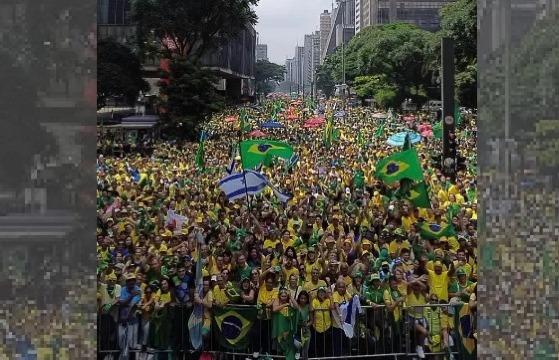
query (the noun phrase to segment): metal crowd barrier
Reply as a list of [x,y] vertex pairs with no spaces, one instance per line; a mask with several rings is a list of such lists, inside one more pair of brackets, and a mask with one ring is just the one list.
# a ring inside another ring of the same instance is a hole
[[[332,328],[321,334],[311,328],[311,339],[308,349],[307,359],[356,359],[371,358],[398,359],[417,358],[413,330],[407,320],[410,309],[432,307],[437,310],[435,319],[431,319],[430,329],[443,319],[442,311],[455,310],[454,305],[440,304],[401,309],[400,321],[395,321],[392,311],[381,305],[374,308],[370,306],[362,306],[364,313],[358,316],[353,338],[347,338],[341,330]],[[151,319],[149,327],[139,314],[133,319],[137,324],[128,327],[127,332],[129,348],[129,359],[142,360],[164,360],[198,359],[200,352],[195,351],[191,346],[188,327],[188,320],[191,314],[192,309],[182,305],[175,305],[161,312]],[[249,334],[250,342],[246,349],[235,351],[221,347],[218,338],[219,334],[213,328],[208,337],[204,340],[203,351],[213,353],[218,359],[275,358],[285,358],[276,342],[272,338],[272,320],[256,320]],[[121,337],[119,345],[119,329],[118,308],[114,307],[110,314],[98,313],[98,359],[109,360],[117,360],[124,347]],[[429,352],[428,345],[424,347],[427,358],[460,360],[464,358],[458,350],[459,337],[456,330],[450,331],[451,347],[446,351]],[[228,305],[229,308],[242,308],[248,305]],[[304,353],[299,352],[299,358],[304,359]],[[125,327],[121,327],[121,336]]]

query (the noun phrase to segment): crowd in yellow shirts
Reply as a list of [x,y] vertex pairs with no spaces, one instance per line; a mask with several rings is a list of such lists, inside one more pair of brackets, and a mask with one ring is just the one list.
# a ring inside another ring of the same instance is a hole
[[[466,117],[456,132],[460,150],[469,161],[469,167],[459,172],[454,183],[442,175],[431,158],[440,153],[441,142],[431,136],[413,145],[419,154],[430,195],[431,208],[418,208],[408,201],[394,196],[397,186],[387,186],[374,176],[376,162],[400,149],[387,145],[386,139],[395,132],[416,130],[419,125],[430,121],[427,114],[415,113],[415,120],[408,123],[395,114],[376,115],[370,108],[352,108],[333,122],[341,137],[329,147],[323,144],[323,128],[311,129],[302,126],[314,114],[303,101],[275,100],[257,108],[245,108],[252,128],[274,115],[286,128],[267,131],[268,139],[287,141],[301,158],[293,168],[279,160],[261,170],[272,183],[294,197],[286,204],[281,203],[269,188],[251,199],[229,202],[217,184],[236,155],[233,150],[242,135],[237,110],[217,115],[205,127],[210,136],[205,142],[204,169],[195,167],[196,143],[156,143],[151,157],[128,153],[121,156],[99,155],[97,167],[98,187],[98,227],[97,237],[99,314],[104,334],[100,342],[102,349],[121,347],[121,330],[134,328],[135,337],[124,345],[134,349],[177,347],[176,335],[184,326],[184,317],[165,316],[164,309],[180,307],[189,310],[195,303],[204,305],[204,335],[210,336],[212,309],[233,304],[255,305],[258,309],[260,322],[266,324],[273,313],[289,307],[300,311],[304,336],[303,356],[349,355],[353,346],[344,336],[337,319],[339,306],[356,295],[367,309],[364,324],[359,331],[374,352],[401,352],[404,322],[413,329],[412,350],[422,359],[425,352],[445,352],[452,344],[456,333],[451,308],[436,304],[467,304],[471,314],[475,309],[477,270],[477,196],[475,192],[475,117]],[[453,227],[453,235],[426,240],[417,225],[424,222]],[[339,111],[340,103],[321,101],[316,112],[329,118]],[[198,257],[203,267],[203,293],[195,294],[195,270]],[[354,175],[360,169],[364,175],[364,187],[355,186]],[[251,350],[264,352],[273,350],[259,344]],[[273,109],[279,102],[284,111],[276,115]],[[179,222],[170,220],[170,210],[178,216]],[[271,334],[259,326],[264,337]],[[476,341],[473,327],[469,337]]]

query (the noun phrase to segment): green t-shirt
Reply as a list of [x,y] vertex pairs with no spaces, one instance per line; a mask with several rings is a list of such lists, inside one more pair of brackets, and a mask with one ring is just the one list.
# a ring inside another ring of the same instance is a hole
[[381,286],[380,288],[375,288],[372,286],[367,289],[366,295],[365,293],[366,297],[367,300],[380,305],[384,304],[384,294],[385,288]]

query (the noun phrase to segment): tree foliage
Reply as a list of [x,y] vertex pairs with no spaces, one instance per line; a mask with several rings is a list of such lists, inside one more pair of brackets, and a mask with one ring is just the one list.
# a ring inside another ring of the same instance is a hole
[[0,51],[0,61],[3,65],[0,75],[0,126],[0,141],[2,148],[0,159],[4,175],[0,181],[1,185],[15,188],[29,180],[29,168],[33,162],[33,156],[50,147],[54,150],[54,139],[38,124],[41,115],[36,107],[37,97],[37,89],[34,85],[32,73],[17,64],[11,55]]
[[224,100],[213,84],[218,80],[211,71],[203,69],[197,64],[184,59],[176,58],[170,61],[169,72],[164,73],[164,80],[160,82],[161,104],[164,111],[163,116],[165,127],[180,137],[195,140],[198,133],[200,121],[214,112],[222,110],[224,106]]
[[258,60],[255,65],[255,71],[256,91],[259,93],[267,94],[273,91],[276,86],[276,84],[284,79],[285,67],[265,60]]
[[[411,24],[399,23],[367,27],[351,40],[345,52],[347,83],[352,84],[358,76],[382,76],[386,79],[386,83],[391,84],[396,95],[395,100],[399,103],[405,98],[411,98],[415,101],[420,103],[426,100],[432,76],[432,70],[429,65],[433,40],[434,35]],[[341,47],[329,57],[328,62],[332,78],[339,83],[343,76]]]
[[386,76],[382,75],[372,75],[370,76],[357,76],[353,83],[353,87],[357,95],[362,98],[367,98],[369,97],[374,99],[377,105],[383,108],[387,108],[396,106],[395,102],[396,98],[396,88],[386,80]]
[[335,90],[335,83],[332,74],[332,70],[328,63],[327,63],[329,59],[327,58],[324,64],[319,67],[317,71],[317,83],[316,85],[318,90],[322,91],[323,94],[328,98],[334,94]]
[[441,29],[436,43],[434,44],[433,53],[437,55],[436,63],[440,65],[440,38],[444,37],[448,37],[453,39],[455,43],[455,80],[456,96],[460,104],[469,107],[477,107],[477,0],[457,0],[446,5],[442,8],[440,13],[441,19]]
[[138,40],[140,46],[155,41],[170,58],[172,54],[177,54],[181,57],[193,60],[198,59],[208,51],[216,48],[226,41],[233,38],[250,25],[256,24],[257,16],[253,8],[259,1],[257,0],[135,0],[133,7],[133,20],[138,24]]
[[115,97],[122,97],[128,105],[133,105],[140,91],[145,91],[149,90],[149,85],[142,77],[142,71],[141,64],[137,56],[129,48],[110,39],[103,40],[98,43],[97,95],[97,107],[99,108],[104,106],[108,98]]

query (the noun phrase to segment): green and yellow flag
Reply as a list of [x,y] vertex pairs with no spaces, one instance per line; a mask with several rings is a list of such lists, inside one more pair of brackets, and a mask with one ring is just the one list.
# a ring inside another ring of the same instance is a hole
[[423,174],[416,150],[414,149],[410,149],[405,151],[399,152],[381,160],[377,163],[375,176],[387,184],[391,184],[401,179],[406,178],[417,181],[423,181]]
[[329,147],[331,146],[334,134],[333,133],[334,131],[332,118],[330,118],[327,122],[324,129],[323,136],[323,142],[325,146]]
[[453,226],[451,225],[442,226],[438,224],[425,222],[420,225],[420,235],[425,239],[429,239],[433,240],[438,239],[444,236],[446,237],[456,235]]
[[295,310],[289,308],[289,313],[287,316],[281,312],[274,312],[272,319],[272,336],[278,343],[280,349],[281,349],[287,360],[295,360],[296,349],[294,343],[294,336],[297,330],[297,320],[295,314]]
[[383,123],[375,130],[374,137],[377,138],[378,138],[384,135],[385,122],[381,122]]
[[250,339],[249,333],[253,325],[257,319],[257,312],[256,308],[236,308],[228,307],[220,308],[216,307],[212,309],[214,316],[214,328],[218,336],[217,337],[221,345],[229,349],[245,349],[248,347]]
[[433,134],[434,137],[438,139],[442,139],[443,130],[442,127],[442,121],[438,121],[432,128]]
[[243,169],[254,169],[262,163],[267,166],[271,164],[273,157],[279,157],[285,159],[290,159],[294,151],[292,146],[285,142],[269,140],[247,140],[240,143],[240,152],[242,160]]
[[459,354],[459,358],[468,360],[477,358],[476,345],[476,341],[474,337],[475,326],[474,325],[474,318],[470,312],[469,305],[466,303],[455,308],[455,327],[458,331],[459,337],[459,342],[458,346]]
[[419,208],[430,208],[431,205],[428,193],[428,188],[424,182],[419,182],[412,187],[409,192],[405,197],[407,199],[415,206]]

